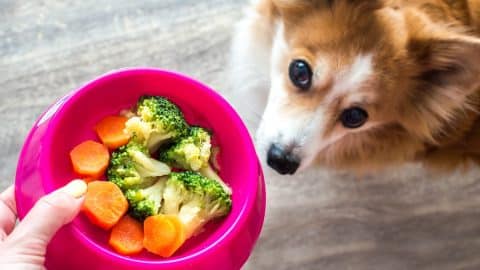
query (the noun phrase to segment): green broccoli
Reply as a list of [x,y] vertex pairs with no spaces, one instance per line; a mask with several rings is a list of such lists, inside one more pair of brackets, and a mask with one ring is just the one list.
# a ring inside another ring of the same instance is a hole
[[148,217],[159,214],[160,209],[163,196],[164,187],[165,187],[166,178],[161,178],[153,185],[149,187],[142,189],[134,189],[128,190],[125,194],[130,206],[130,214],[134,217],[140,220],[143,220]]
[[184,168],[182,169],[197,171],[208,164],[211,151],[211,138],[209,133],[204,128],[197,127],[190,128],[188,136],[183,138],[166,150],[160,153],[160,160],[169,164],[171,164],[175,167]]
[[185,120],[183,114],[176,105],[164,98],[160,97],[155,97],[145,96],[140,98],[137,105],[137,114],[138,116],[130,118],[126,123],[126,131],[131,135],[136,137],[140,142],[144,143],[151,152],[155,152],[163,142],[170,140],[175,140],[186,135],[188,131],[188,125]]
[[166,150],[161,152],[159,158],[162,161],[174,167],[190,170],[197,171],[204,176],[218,181],[227,193],[231,194],[231,190],[222,180],[211,166],[209,162],[211,151],[211,136],[206,130],[200,127],[191,127],[187,136],[181,139]]
[[153,184],[159,176],[168,175],[171,171],[169,166],[150,157],[147,148],[134,140],[132,140],[126,145],[121,147],[112,154],[107,174],[108,180],[116,184],[124,191],[134,188],[143,187]]
[[172,215],[177,215],[185,227],[186,231],[186,237],[188,238],[200,230],[204,224],[213,219],[227,215],[230,212],[232,203],[230,195],[223,188],[218,182],[203,176],[195,172],[187,171],[188,172],[172,173],[170,174],[166,183],[163,195],[163,204],[161,210],[161,214]]
[[218,182],[228,194],[232,194],[232,190],[231,189],[223,180],[218,174],[212,167],[209,163],[208,166],[205,166],[201,168],[198,172],[202,175],[206,177],[214,180]]

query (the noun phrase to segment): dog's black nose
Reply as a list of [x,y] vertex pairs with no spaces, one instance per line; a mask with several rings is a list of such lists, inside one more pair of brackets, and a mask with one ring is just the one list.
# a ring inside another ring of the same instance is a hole
[[294,155],[290,152],[285,150],[284,148],[277,144],[272,144],[269,149],[267,156],[267,164],[272,168],[282,175],[291,174],[293,175],[296,172],[300,165],[300,159]]

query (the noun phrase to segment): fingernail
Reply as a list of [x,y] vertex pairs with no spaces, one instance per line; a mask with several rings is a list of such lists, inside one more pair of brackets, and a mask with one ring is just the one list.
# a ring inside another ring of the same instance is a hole
[[62,191],[76,198],[80,198],[81,197],[85,194],[87,190],[87,186],[85,182],[81,180],[74,180],[62,188]]

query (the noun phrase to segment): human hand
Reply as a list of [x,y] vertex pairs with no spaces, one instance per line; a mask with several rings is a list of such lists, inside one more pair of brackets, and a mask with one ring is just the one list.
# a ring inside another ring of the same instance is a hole
[[14,191],[13,185],[0,194],[0,269],[7,269],[11,270],[24,269],[45,269],[44,264],[46,249],[48,244],[58,230],[64,225],[72,221],[79,212],[83,201],[83,197],[87,188],[85,182],[78,180],[74,180],[65,186],[44,197],[39,200],[21,222],[16,226],[17,215]]

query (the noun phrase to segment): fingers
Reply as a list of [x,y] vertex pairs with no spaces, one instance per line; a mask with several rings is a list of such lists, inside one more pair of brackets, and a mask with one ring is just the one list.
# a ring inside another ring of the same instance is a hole
[[29,240],[39,241],[40,245],[45,248],[56,232],[64,225],[72,221],[80,210],[84,195],[87,188],[86,183],[80,180],[76,180],[71,182],[62,188],[46,196],[39,200],[12,233],[9,238],[15,239],[25,243],[27,246]]
[[15,225],[17,217],[16,207],[15,200],[14,189],[13,185],[4,191],[4,192],[0,194],[0,241],[4,240],[11,232]]

